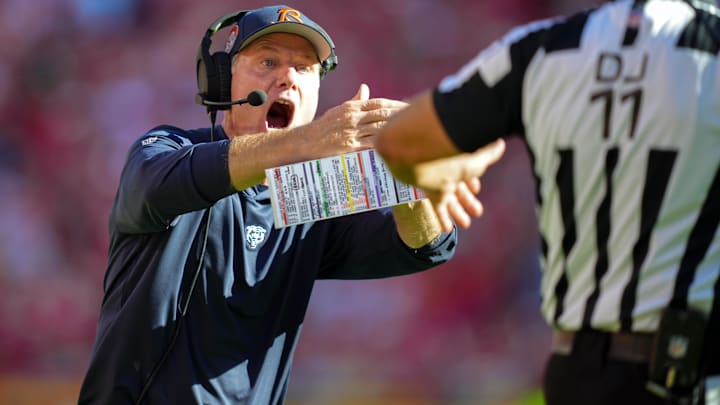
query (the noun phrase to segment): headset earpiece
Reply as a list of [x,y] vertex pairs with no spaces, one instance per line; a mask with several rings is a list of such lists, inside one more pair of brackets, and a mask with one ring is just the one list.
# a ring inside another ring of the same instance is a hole
[[[212,42],[212,37],[221,29],[238,22],[248,10],[243,10],[225,15],[213,22],[207,30],[201,42],[196,59],[196,69],[198,92],[196,99],[196,103],[206,105],[202,102],[207,101],[218,103],[231,102],[231,59],[225,51],[218,51],[210,54]],[[208,110],[226,110],[232,106],[228,105],[226,106],[208,106]]]
[[215,64],[215,68],[217,69],[217,87],[218,91],[217,96],[218,101],[223,102],[231,102],[231,81],[232,77],[231,68],[231,58],[225,51],[220,51],[213,54],[213,60]]
[[329,72],[333,70],[337,67],[338,61],[337,57],[334,51],[334,46],[331,50],[331,54],[328,58],[321,62],[321,68],[320,77],[323,78]]
[[198,90],[198,94],[195,100],[201,105],[203,100],[208,98],[211,78],[210,78],[214,73],[216,71],[213,60],[209,53],[209,49],[211,41],[210,37],[206,34],[202,41],[201,45],[198,50],[196,61],[196,73]]

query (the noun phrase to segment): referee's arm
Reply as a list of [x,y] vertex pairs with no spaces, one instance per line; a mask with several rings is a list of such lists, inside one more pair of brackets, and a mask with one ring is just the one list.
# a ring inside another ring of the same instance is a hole
[[427,91],[411,101],[410,105],[394,115],[380,132],[376,141],[375,147],[396,178],[408,184],[418,185],[418,179],[414,170],[417,164],[428,161],[452,156],[460,152],[450,139],[440,121],[434,106],[431,92]]
[[470,216],[479,217],[482,213],[482,206],[475,195],[479,192],[478,177],[482,176],[488,167],[498,161],[503,155],[505,148],[504,140],[500,140],[470,153],[462,153],[451,141],[439,119],[433,103],[432,93],[426,92],[413,100],[410,105],[395,115],[381,131],[376,142],[376,148],[395,177],[403,182],[423,188],[430,199],[437,217],[444,231],[449,232],[452,228],[454,222],[465,228],[471,224]]

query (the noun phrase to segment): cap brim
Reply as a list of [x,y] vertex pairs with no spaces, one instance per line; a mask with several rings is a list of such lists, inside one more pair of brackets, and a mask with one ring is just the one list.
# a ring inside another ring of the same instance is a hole
[[319,61],[323,61],[330,57],[332,52],[331,46],[321,33],[317,30],[305,24],[294,22],[278,22],[259,30],[246,38],[238,47],[238,51],[242,49],[260,37],[272,33],[289,33],[301,36],[308,40],[314,47],[318,55]]

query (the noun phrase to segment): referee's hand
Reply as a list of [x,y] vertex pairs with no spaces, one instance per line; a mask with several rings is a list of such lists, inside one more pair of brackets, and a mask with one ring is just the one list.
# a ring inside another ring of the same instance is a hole
[[453,227],[453,222],[462,228],[467,228],[471,225],[472,217],[480,217],[483,213],[483,206],[477,195],[481,189],[480,178],[490,166],[498,161],[503,155],[505,151],[505,142],[501,139],[474,152],[420,164],[415,169],[417,185],[421,187],[432,204],[433,208],[442,227],[445,232],[450,232]]

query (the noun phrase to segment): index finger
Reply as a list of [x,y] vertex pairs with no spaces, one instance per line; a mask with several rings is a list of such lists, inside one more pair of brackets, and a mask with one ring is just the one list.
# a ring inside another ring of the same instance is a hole
[[405,108],[408,104],[407,102],[396,100],[384,98],[374,98],[367,100],[363,100],[361,106],[361,110],[366,111],[377,109],[386,108]]

